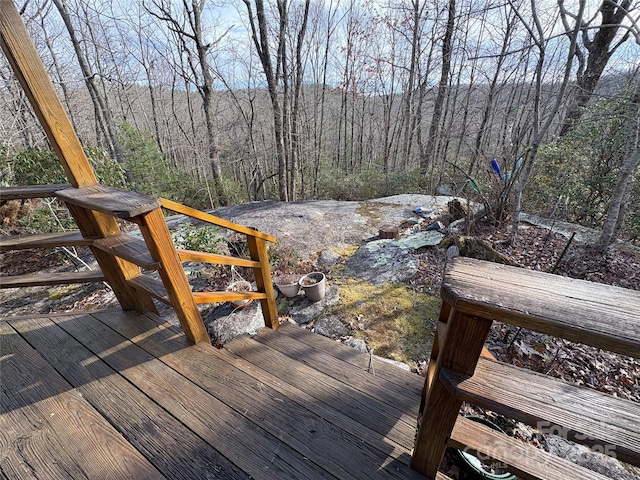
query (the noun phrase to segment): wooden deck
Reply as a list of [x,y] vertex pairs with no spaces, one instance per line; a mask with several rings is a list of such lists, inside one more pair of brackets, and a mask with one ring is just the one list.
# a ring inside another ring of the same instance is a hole
[[154,315],[111,310],[89,313],[0,320],[1,336],[2,415],[0,421],[0,478],[172,478],[354,479],[375,478],[425,478],[409,468],[423,378],[376,360],[371,366],[369,356],[292,325],[284,325],[276,332],[266,329],[253,339],[239,337],[220,350],[206,344],[188,345],[183,334]]

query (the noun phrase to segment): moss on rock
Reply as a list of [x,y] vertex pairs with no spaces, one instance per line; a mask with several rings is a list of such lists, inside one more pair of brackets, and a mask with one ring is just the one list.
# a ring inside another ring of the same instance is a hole
[[427,358],[431,349],[434,326],[438,316],[441,300],[428,294],[407,289],[405,285],[399,283],[387,284],[377,286],[363,281],[347,279],[339,281],[340,293],[340,302],[331,308],[331,313],[341,319],[355,331],[356,337],[367,341],[374,354],[404,362],[415,368],[417,360]]

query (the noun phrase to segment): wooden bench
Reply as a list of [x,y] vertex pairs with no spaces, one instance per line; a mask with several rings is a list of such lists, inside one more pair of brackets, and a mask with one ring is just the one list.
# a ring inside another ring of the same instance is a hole
[[442,287],[443,303],[420,408],[421,418],[411,466],[434,479],[446,447],[465,448],[508,464],[508,469],[522,478],[595,479],[604,477],[519,442],[471,423],[457,414],[463,401],[484,407],[534,426],[545,425],[563,433],[569,439],[592,446],[595,450],[614,455],[619,459],[640,467],[640,404],[619,398],[480,356],[493,319],[640,359],[640,292],[466,258],[456,258],[447,266]]
[[[130,276],[126,282],[138,290],[174,307],[188,338],[193,341],[209,341],[197,307],[197,303],[205,303],[256,299],[261,301],[266,325],[274,329],[278,328],[278,319],[269,267],[266,241],[274,242],[276,238],[168,200],[151,197],[102,185],[67,189],[56,192],[56,196],[70,206],[115,217],[137,224],[144,240],[120,233],[95,240],[92,245],[96,249],[103,251],[147,269],[157,269],[161,282],[141,274]],[[170,234],[162,213],[161,207],[222,227],[227,228],[246,235],[251,259],[243,259],[229,256],[175,249]],[[181,265],[182,260],[251,267],[255,273],[257,292],[192,292]]]

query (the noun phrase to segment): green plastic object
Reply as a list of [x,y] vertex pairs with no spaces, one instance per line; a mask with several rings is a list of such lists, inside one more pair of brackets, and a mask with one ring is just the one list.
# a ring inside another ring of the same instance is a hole
[[[489,463],[483,461],[471,454],[461,450],[457,450],[458,455],[465,466],[469,469],[478,477],[482,479],[493,480],[515,480],[518,478],[509,472],[505,471],[501,468]],[[471,420],[486,425],[495,430],[500,432],[505,433],[498,425],[484,418],[476,416],[467,416],[465,417]]]

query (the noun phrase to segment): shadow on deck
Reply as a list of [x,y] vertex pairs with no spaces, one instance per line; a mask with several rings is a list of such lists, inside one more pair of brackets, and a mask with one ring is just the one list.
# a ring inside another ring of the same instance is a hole
[[111,310],[89,313],[0,320],[1,344],[2,402],[0,476],[11,478],[296,478],[425,478],[409,468],[423,378],[378,361],[371,369],[369,356],[288,324],[275,331],[265,329],[253,339],[239,337],[220,350],[206,344],[188,345],[184,335],[154,315]]

